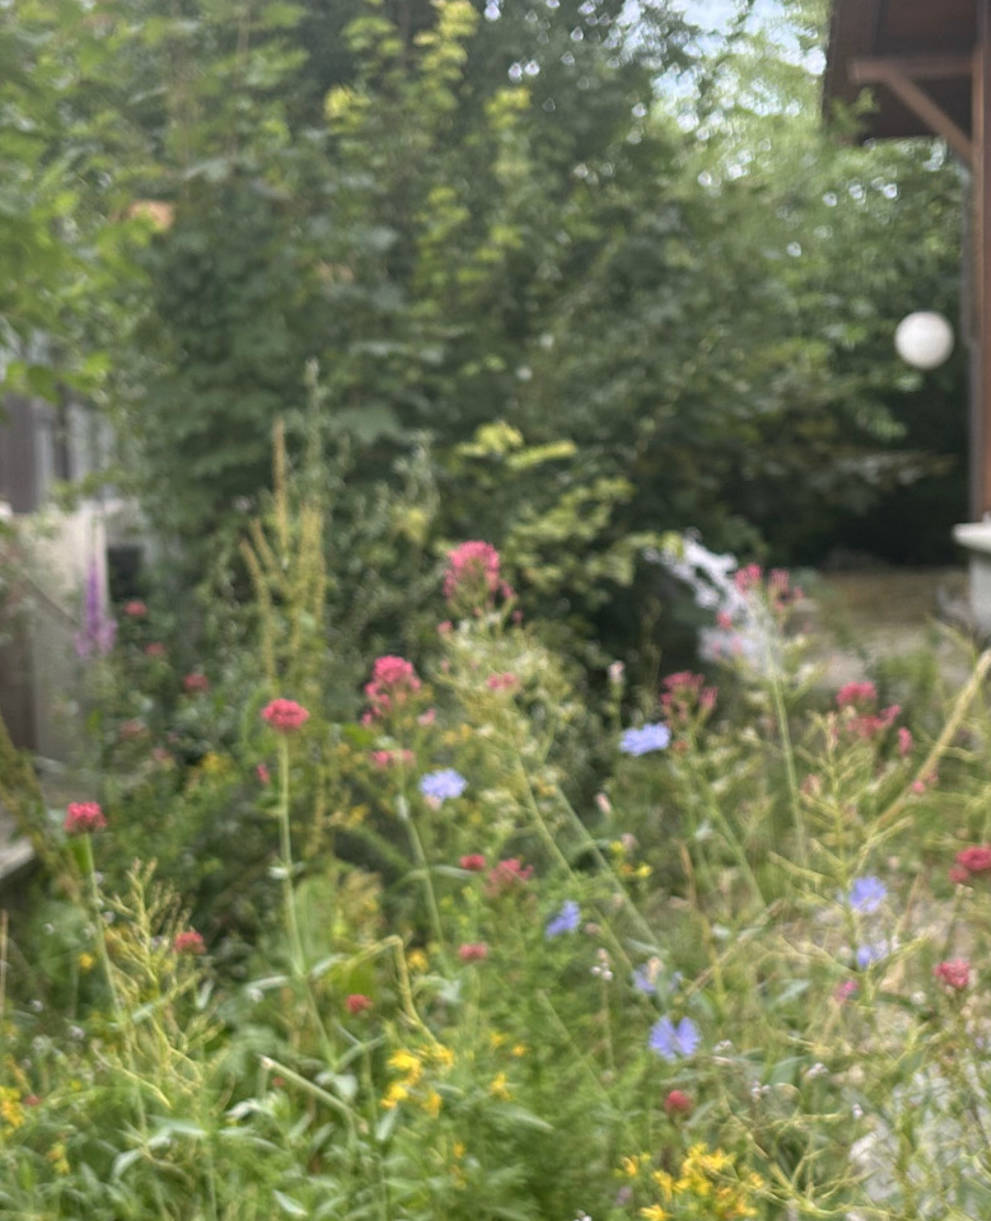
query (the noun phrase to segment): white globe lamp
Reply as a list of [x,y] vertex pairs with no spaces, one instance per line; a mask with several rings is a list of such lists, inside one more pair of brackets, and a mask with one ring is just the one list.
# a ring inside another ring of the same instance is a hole
[[936,312],[919,311],[906,316],[896,328],[894,340],[897,353],[909,365],[922,370],[932,370],[943,364],[951,354],[954,344],[954,335],[952,327],[944,316]]

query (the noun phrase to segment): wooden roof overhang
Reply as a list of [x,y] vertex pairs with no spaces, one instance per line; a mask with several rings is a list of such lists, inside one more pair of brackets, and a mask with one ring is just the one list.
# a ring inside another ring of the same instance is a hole
[[940,135],[968,164],[972,158],[973,99],[972,74],[975,49],[978,44],[978,0],[834,0],[824,82],[824,104],[828,114],[834,101],[853,103],[865,86],[874,92],[878,110],[864,117],[860,139]]
[[860,140],[940,135],[971,172],[973,213],[970,259],[973,268],[971,309],[962,321],[971,356],[970,449],[971,510],[975,518],[991,518],[991,0],[833,0],[824,85],[823,111],[829,119],[837,102],[855,103],[864,87],[872,88],[876,110],[861,117]]

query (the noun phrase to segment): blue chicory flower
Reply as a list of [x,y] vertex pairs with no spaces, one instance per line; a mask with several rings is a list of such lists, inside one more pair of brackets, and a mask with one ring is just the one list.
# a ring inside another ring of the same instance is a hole
[[625,731],[620,737],[620,749],[622,753],[633,756],[638,756],[655,751],[665,749],[670,741],[670,731],[668,727],[660,723],[645,724],[640,728],[632,728]]
[[422,776],[419,782],[419,790],[425,797],[441,802],[449,798],[455,798],[460,796],[467,786],[467,780],[454,769],[443,769]]
[[647,995],[656,994],[657,989],[656,985],[657,969],[653,965],[649,962],[634,970],[632,978],[633,985],[636,990]]
[[859,969],[865,970],[873,964],[881,961],[888,956],[888,945],[884,942],[869,944],[860,945],[856,952],[856,962]]
[[667,1061],[672,1061],[678,1058],[691,1056],[697,1048],[701,1040],[698,1028],[690,1018],[684,1016],[676,1025],[668,1016],[659,1019],[651,1029],[648,1042],[650,1049]]
[[848,900],[852,909],[860,913],[869,914],[878,910],[887,895],[887,889],[877,876],[865,876],[854,880],[849,893]]
[[560,909],[548,922],[545,929],[545,937],[549,939],[567,933],[576,931],[580,922],[580,911],[579,906],[574,900],[567,900]]

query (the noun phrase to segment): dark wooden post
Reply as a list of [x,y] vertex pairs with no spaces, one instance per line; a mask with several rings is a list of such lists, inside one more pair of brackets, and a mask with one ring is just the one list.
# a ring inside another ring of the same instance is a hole
[[975,520],[980,520],[991,508],[991,147],[991,0],[977,0],[977,42],[972,79],[973,113],[973,131],[974,277],[976,326],[975,365],[977,391],[972,418],[973,432],[971,443],[978,458],[973,470],[972,502]]

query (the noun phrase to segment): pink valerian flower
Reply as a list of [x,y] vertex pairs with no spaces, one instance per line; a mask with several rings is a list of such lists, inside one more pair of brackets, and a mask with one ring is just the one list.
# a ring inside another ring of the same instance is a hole
[[704,676],[689,671],[680,671],[667,676],[662,680],[663,691],[660,697],[660,702],[670,724],[686,724],[696,712],[706,717],[711,713],[717,698],[717,689],[713,687],[706,687]]
[[123,608],[123,613],[129,617],[134,618],[138,618],[145,617],[148,613],[148,607],[143,601],[135,599],[127,602]]
[[183,687],[188,694],[203,693],[209,689],[209,681],[205,675],[200,672],[193,672],[185,676],[183,680]]
[[73,835],[90,833],[104,829],[108,825],[99,804],[95,802],[75,802],[68,805],[66,816],[63,826],[67,834]]
[[120,740],[125,741],[133,740],[147,733],[147,727],[140,719],[131,719],[120,724],[118,731]]
[[365,1012],[371,1008],[373,1004],[371,998],[364,994],[349,994],[345,1000],[345,1006],[349,1014],[356,1016]]
[[486,857],[480,853],[465,854],[459,858],[459,865],[462,869],[473,872],[480,872],[486,868]]
[[263,710],[261,715],[274,730],[286,734],[293,733],[299,730],[310,717],[309,711],[295,701],[281,697],[271,701]]
[[949,871],[949,879],[956,884],[965,884],[969,883],[973,874],[979,874],[991,871],[991,846],[985,845],[973,845],[959,851],[956,856],[954,865]]
[[467,963],[481,961],[485,960],[489,954],[489,949],[487,943],[466,943],[459,946],[458,955],[461,961]]
[[837,984],[834,990],[833,995],[834,1000],[841,1004],[849,999],[858,992],[859,986],[856,980],[852,979],[846,979]]
[[260,784],[267,787],[271,782],[271,777],[270,772],[267,766],[264,762],[260,762],[256,766],[255,770],[257,778]]
[[380,683],[387,688],[407,688],[414,691],[420,688],[420,681],[416,676],[413,664],[407,660],[394,655],[386,655],[377,658],[373,665],[373,681]]
[[145,646],[144,651],[147,657],[158,658],[164,657],[166,653],[166,649],[164,644],[160,642],[151,642]]
[[851,706],[856,707],[875,702],[877,698],[877,691],[875,685],[869,681],[862,682],[851,682],[844,685],[836,694],[836,701],[838,708],[842,709]]
[[903,726],[898,729],[897,734],[899,755],[903,757],[911,753],[914,743],[913,735],[909,729]]
[[514,673],[490,674],[486,680],[486,686],[492,691],[509,690],[514,689],[520,685],[518,677],[515,674]]
[[412,764],[415,759],[414,753],[406,748],[401,750],[378,750],[371,752],[371,759],[374,766],[379,769],[384,770],[392,766],[407,765]]
[[738,592],[745,594],[749,592],[761,583],[763,575],[762,568],[756,564],[751,564],[738,569],[733,576],[733,583]]
[[943,961],[934,968],[934,976],[951,989],[955,991],[962,991],[969,986],[971,969],[969,961],[962,959]]
[[733,617],[731,613],[725,610],[720,610],[716,615],[716,625],[724,631],[730,631],[733,627]]
[[914,780],[910,787],[912,792],[917,795],[923,795],[929,788],[934,787],[938,780],[938,776],[936,772],[932,772],[924,777]]
[[488,872],[485,890],[488,897],[493,898],[500,896],[509,891],[525,886],[533,874],[533,866],[523,866],[521,861],[517,858],[509,858],[501,861]]
[[474,609],[491,601],[501,585],[499,552],[490,544],[476,539],[461,544],[448,552],[448,566],[444,579],[444,597],[450,603],[457,601]]
[[449,620],[444,620],[437,625],[437,631],[439,635],[444,636],[450,634],[453,630],[453,623]]
[[365,685],[364,692],[371,706],[370,710],[372,719],[386,715],[396,706],[405,702],[407,698],[420,690],[421,683],[411,662],[400,657],[388,655],[377,658],[373,666],[372,680]]
[[667,1095],[664,1102],[664,1109],[669,1116],[690,1114],[693,1108],[692,1098],[686,1093],[678,1089],[672,1089]]
[[966,869],[971,873],[982,873],[991,871],[991,845],[973,845],[959,851],[956,856],[956,863]]
[[865,714],[854,718],[850,723],[850,730],[856,736],[864,740],[869,740],[888,730],[901,712],[901,706],[896,704],[882,709],[880,713],[875,715]]
[[205,953],[206,947],[202,935],[194,929],[190,929],[178,933],[175,937],[173,943],[173,951],[177,954],[200,955]]
[[422,726],[426,727],[434,724],[436,720],[436,708],[430,707],[417,717],[417,723]]

